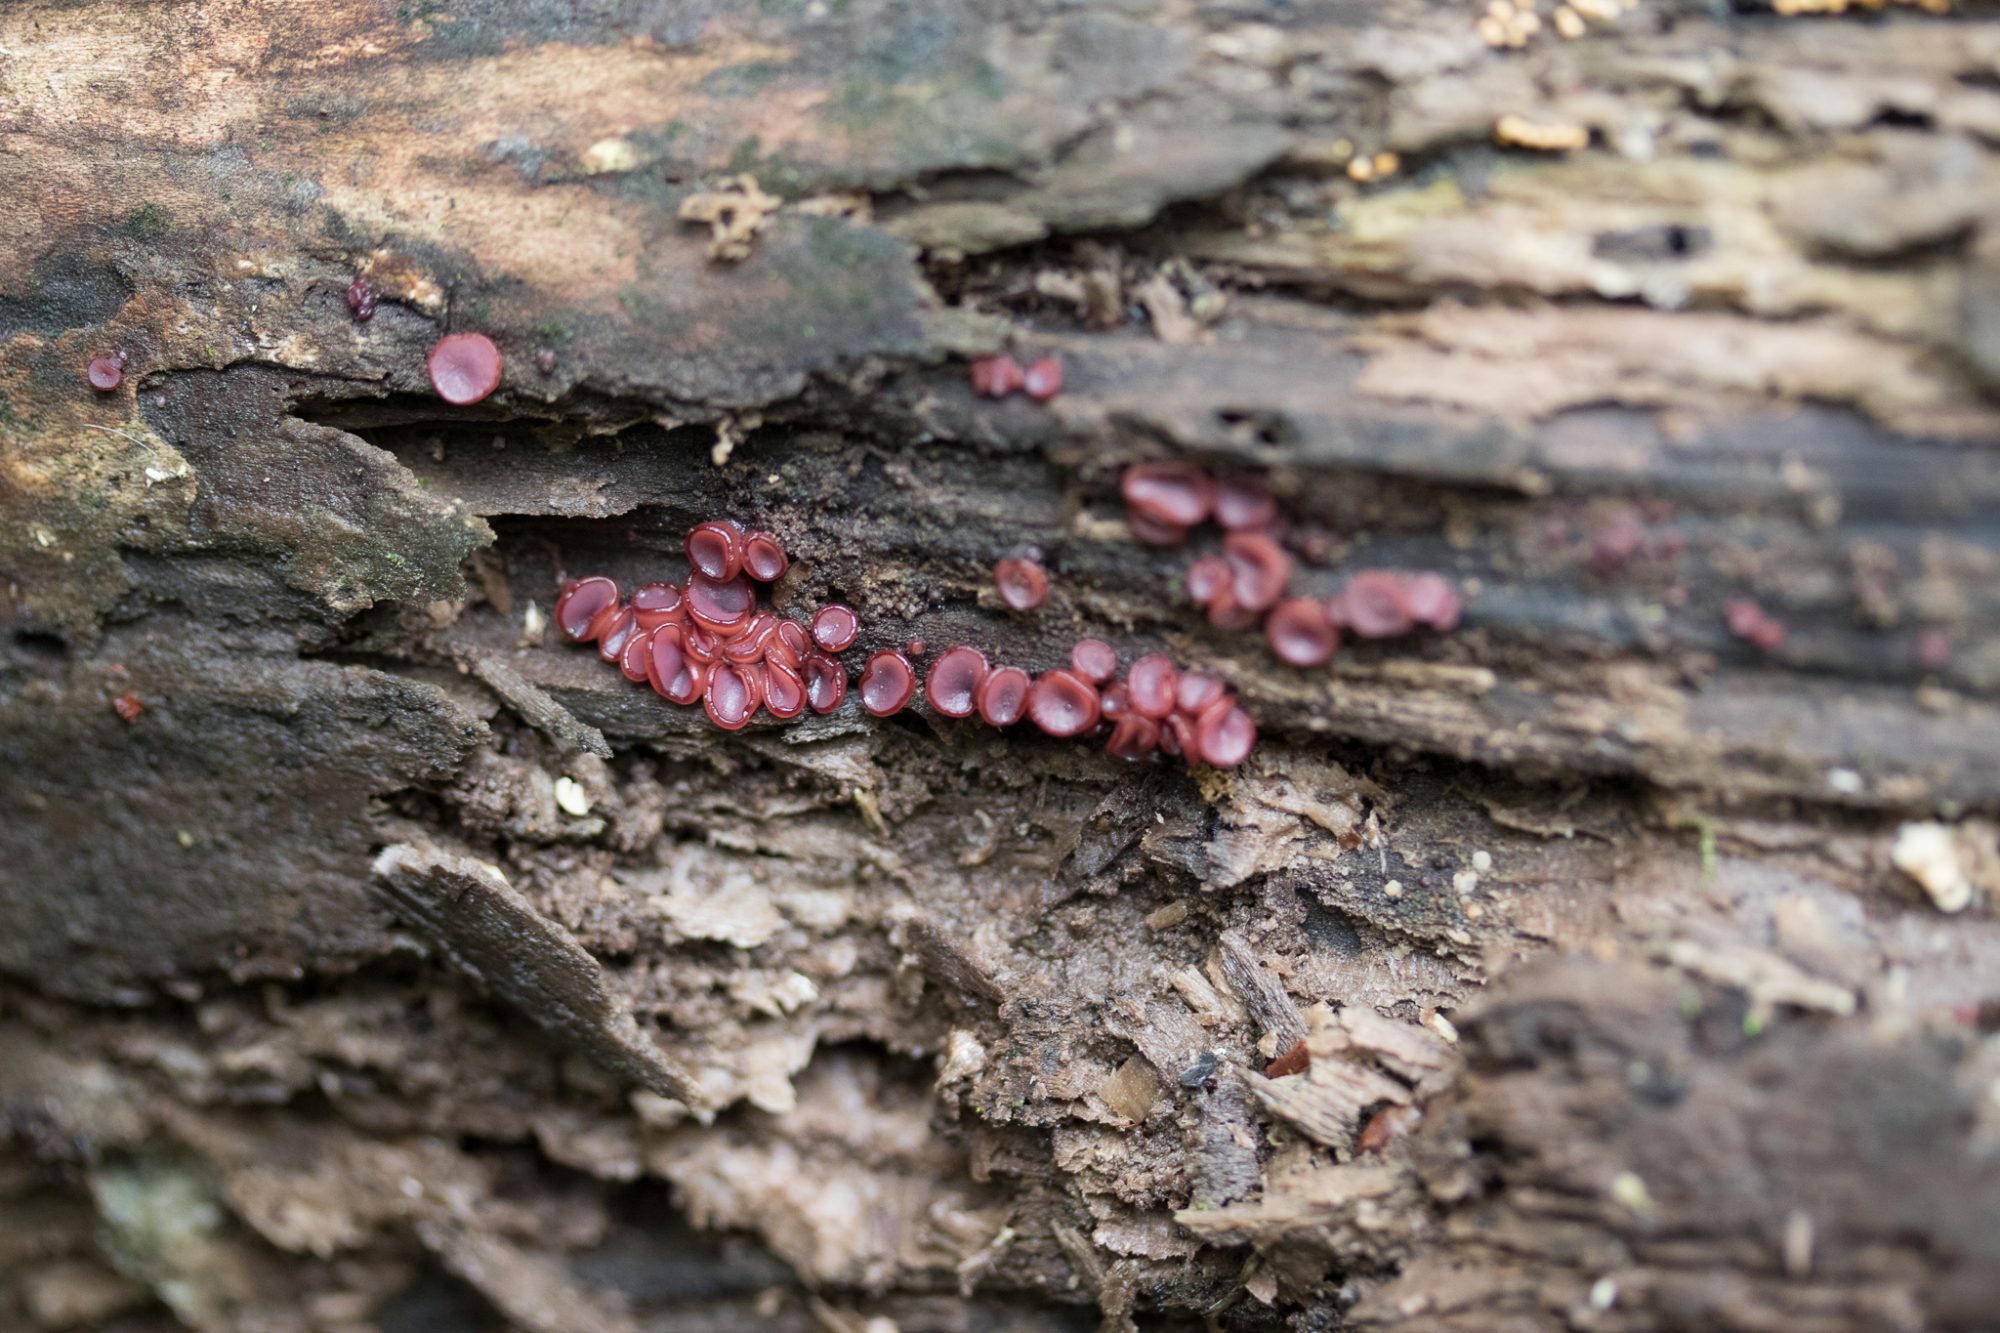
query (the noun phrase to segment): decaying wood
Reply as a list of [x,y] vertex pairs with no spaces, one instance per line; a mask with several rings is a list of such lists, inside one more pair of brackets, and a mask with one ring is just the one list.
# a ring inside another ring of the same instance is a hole
[[[1180,1327],[1540,1330],[1977,1328],[1995,1307],[2000,730],[2000,25],[1976,5],[1617,2],[1347,5],[597,4],[23,0],[0,9],[0,1197],[0,1327],[239,1330]],[[1086,632],[1225,675],[1261,728],[1257,754],[1231,772],[1114,761],[1093,747],[856,707],[727,736],[547,633],[560,578],[678,576],[682,532],[721,513],[779,533],[792,557],[776,606],[855,605],[866,651],[919,638],[1043,670]],[[1125,463],[1166,456],[1268,475],[1282,502],[1299,595],[1329,596],[1355,568],[1439,569],[1467,595],[1459,631],[1345,648],[1328,671],[1292,671],[1181,603],[1188,554],[1134,543],[1115,488]],[[430,394],[424,356],[446,329],[488,333],[506,360],[499,392],[458,410]],[[1062,360],[1066,388],[1048,405],[973,396],[965,359],[999,349]],[[1055,577],[1039,614],[1006,613],[989,568],[1034,547]],[[1734,637],[1723,608],[1748,598],[1786,629],[1768,651]],[[84,367],[117,353],[124,383],[93,392]],[[358,277],[379,301],[364,324],[343,297]]]

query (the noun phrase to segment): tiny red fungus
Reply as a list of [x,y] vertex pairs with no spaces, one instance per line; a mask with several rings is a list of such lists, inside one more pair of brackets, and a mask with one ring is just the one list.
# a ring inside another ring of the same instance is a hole
[[1266,617],[1264,626],[1267,639],[1274,653],[1283,661],[1296,667],[1316,667],[1330,661],[1338,647],[1338,631],[1321,605],[1311,599],[1291,598],[1280,602]]
[[1223,768],[1235,766],[1247,758],[1255,744],[1256,728],[1247,714],[1226,696],[1211,703],[1198,717],[1195,727],[1199,758],[1213,766]]
[[738,730],[747,724],[759,706],[758,677],[747,667],[722,662],[716,664],[710,672],[703,696],[704,707],[711,720],[726,730]]
[[1026,367],[1021,376],[1021,387],[1028,397],[1038,402],[1047,402],[1062,391],[1064,379],[1062,363],[1052,356],[1035,360]]
[[637,630],[636,614],[628,607],[620,607],[611,618],[597,634],[600,656],[607,662],[618,662],[627,641]]
[[1183,673],[1178,680],[1176,701],[1179,711],[1196,717],[1225,693],[1225,684],[1215,677],[1199,673]]
[[954,718],[969,717],[976,709],[977,695],[990,670],[986,656],[970,645],[959,645],[945,650],[931,667],[925,683],[925,697],[931,708],[942,715]]
[[1191,599],[1198,605],[1208,606],[1220,592],[1233,583],[1233,569],[1221,556],[1205,555],[1192,562],[1186,575],[1186,586]]
[[1179,675],[1170,658],[1163,654],[1145,654],[1134,661],[1126,674],[1126,688],[1134,712],[1156,720],[1166,717],[1175,707]]
[[867,661],[859,681],[860,696],[864,709],[872,715],[882,717],[893,715],[906,706],[915,692],[915,672],[909,661],[902,653],[884,649],[871,655]]
[[364,276],[355,276],[345,290],[345,301],[353,319],[358,323],[366,323],[372,319],[377,308],[378,298],[376,291]]
[[1120,476],[1121,493],[1130,509],[1159,524],[1183,529],[1195,527],[1208,517],[1214,504],[1215,490],[1213,480],[1205,470],[1193,464],[1170,461],[1129,465]]
[[797,670],[778,661],[766,661],[763,665],[763,704],[775,718],[788,719],[796,716],[806,708],[808,699],[806,684]]
[[1726,604],[1724,610],[1725,620],[1732,634],[1764,652],[1773,652],[1783,645],[1786,635],[1785,625],[1767,614],[1758,603],[1751,599],[1735,599]]
[[993,570],[994,583],[1003,604],[1016,612],[1028,612],[1040,607],[1047,598],[1048,578],[1045,570],[1035,561],[1023,558],[1009,558],[997,562]]
[[86,380],[94,390],[107,393],[117,389],[122,382],[124,359],[122,353],[92,358],[86,368]]
[[1101,685],[1113,679],[1117,674],[1118,660],[1115,648],[1105,640],[1092,637],[1079,640],[1072,647],[1070,657],[1071,666],[1077,674],[1094,684]]
[[1189,529],[1163,522],[1137,511],[1129,511],[1126,516],[1128,528],[1135,538],[1145,544],[1163,547],[1179,546],[1186,540]]
[[1023,387],[1024,375],[1023,368],[1009,355],[992,355],[975,358],[969,364],[969,375],[971,386],[976,393],[989,398],[1001,398]]
[[1418,623],[1439,631],[1448,631],[1456,627],[1462,611],[1462,603],[1458,593],[1444,577],[1434,572],[1424,571],[1410,576],[1405,585],[1404,600],[1406,609]]
[[1383,570],[1364,570],[1353,575],[1343,590],[1327,604],[1327,610],[1335,623],[1364,638],[1390,638],[1409,633],[1416,623],[1408,606],[1404,581],[1398,574]]
[[1257,476],[1244,475],[1230,478],[1219,483],[1215,494],[1214,515],[1219,525],[1231,532],[1262,530],[1270,527],[1277,519],[1278,511],[1276,499],[1265,482]]
[[782,576],[789,566],[789,558],[782,545],[774,535],[768,532],[754,531],[746,535],[743,548],[743,568],[755,580],[765,583],[773,582]]
[[658,694],[673,699],[679,683],[679,692],[688,693],[684,679],[692,662],[685,653],[683,631],[679,625],[666,625],[656,629],[648,635],[647,679]]
[[766,662],[776,662],[798,671],[808,653],[814,651],[803,628],[792,620],[780,620],[777,632],[765,645],[764,654]]
[[1117,721],[1106,747],[1107,751],[1117,757],[1131,761],[1137,761],[1148,757],[1159,748],[1160,726],[1155,720],[1136,714],[1129,714]]
[[1291,572],[1291,557],[1275,539],[1265,532],[1234,532],[1224,538],[1224,558],[1232,574],[1231,590],[1237,604],[1249,611],[1262,612],[1275,605],[1283,594]]
[[1096,725],[1100,715],[1100,700],[1096,688],[1080,676],[1066,669],[1055,669],[1045,673],[1035,681],[1028,697],[1027,710],[1029,718],[1047,734],[1060,738],[1078,735]]
[[557,599],[554,617],[560,633],[573,642],[583,642],[589,639],[589,627],[601,611],[618,603],[620,595],[617,584],[606,576],[590,576],[566,585]]
[[452,333],[439,340],[429,355],[428,368],[431,384],[440,397],[453,405],[469,405],[481,401],[494,391],[501,379],[501,356],[498,348],[490,338],[478,333]]
[[761,662],[765,657],[768,646],[775,641],[780,623],[776,615],[768,611],[756,611],[744,624],[742,628],[723,643],[720,653],[724,660],[739,664]]
[[645,682],[648,677],[648,662],[650,658],[650,643],[652,631],[642,628],[636,628],[626,639],[619,657],[620,668],[627,679],[636,682]]
[[748,622],[755,607],[755,586],[748,577],[740,574],[730,579],[719,580],[697,571],[690,576],[686,591],[688,614],[695,623],[722,637],[731,637]]
[[634,590],[630,603],[641,629],[651,630],[665,624],[684,624],[686,617],[685,598],[680,587],[671,583],[652,583]]
[[812,639],[822,650],[831,653],[843,651],[853,644],[858,630],[858,618],[852,609],[842,604],[833,604],[820,608],[812,617],[810,628]]
[[1131,711],[1129,692],[1123,682],[1113,682],[1102,687],[1100,691],[1100,716],[1102,721],[1109,723],[1115,722]]
[[723,640],[706,627],[691,620],[683,628],[685,648],[690,657],[700,664],[711,664],[719,658]]
[[928,648],[926,640],[921,637],[912,637],[906,641],[904,650],[906,655],[912,658],[921,658],[927,654]]
[[817,713],[830,713],[840,705],[846,695],[847,679],[845,672],[835,660],[822,653],[814,652],[805,657],[802,665],[809,706]]
[[684,545],[685,554],[694,570],[718,582],[734,579],[743,568],[746,540],[742,529],[731,520],[711,520],[697,525],[688,533]]
[[1031,677],[1018,667],[1004,666],[992,670],[977,691],[977,708],[983,720],[997,727],[1010,726],[1019,721],[1024,714],[1032,685]]
[[145,704],[138,694],[133,692],[126,692],[114,698],[110,703],[113,709],[121,719],[128,723],[134,723],[145,712]]

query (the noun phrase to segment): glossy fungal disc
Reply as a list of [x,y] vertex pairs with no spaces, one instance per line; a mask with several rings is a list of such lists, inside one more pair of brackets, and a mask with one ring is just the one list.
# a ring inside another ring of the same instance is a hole
[[712,581],[723,582],[734,579],[742,569],[745,544],[744,534],[738,525],[728,520],[711,520],[697,525],[688,534],[684,543],[684,551],[692,568]]
[[647,663],[649,659],[651,631],[638,627],[627,639],[619,657],[619,663],[622,673],[631,681],[643,683],[648,679]]
[[91,387],[100,392],[110,392],[118,388],[122,382],[123,358],[114,356],[100,356],[92,359],[87,365],[86,378]]
[[1061,392],[1064,380],[1062,363],[1054,357],[1039,359],[1029,364],[1022,373],[1021,386],[1026,395],[1037,402],[1047,402]]
[[768,661],[763,664],[763,705],[775,718],[788,719],[796,716],[806,708],[808,700],[806,684],[797,670],[780,662]]
[[969,717],[975,711],[978,691],[989,673],[989,662],[978,650],[965,644],[947,649],[930,668],[925,687],[926,699],[932,709],[945,716],[956,718]]
[[1152,719],[1136,714],[1129,714],[1118,721],[1106,746],[1107,751],[1115,756],[1131,761],[1142,760],[1158,750],[1160,735],[1159,724]]
[[1033,611],[1044,603],[1048,590],[1048,578],[1045,570],[1036,561],[1020,558],[999,560],[993,571],[995,586],[1001,600],[1009,609],[1019,612]]
[[1016,667],[1004,666],[990,672],[977,691],[977,708],[983,720],[997,727],[1011,726],[1024,715],[1033,682],[1026,672]]
[[1092,683],[1101,685],[1113,679],[1117,675],[1118,661],[1115,648],[1104,640],[1092,637],[1079,640],[1073,645],[1070,656],[1071,666],[1076,673]]
[[1215,492],[1213,480],[1205,470],[1192,464],[1177,462],[1131,464],[1121,475],[1120,488],[1127,505],[1135,513],[1160,525],[1183,529],[1194,527],[1206,519],[1212,510]]
[[1126,675],[1126,687],[1132,711],[1155,720],[1164,718],[1174,710],[1179,675],[1171,660],[1163,654],[1145,654],[1134,661]]
[[653,629],[665,624],[681,624],[686,620],[685,598],[681,588],[671,583],[652,583],[636,589],[630,601],[641,629]]
[[834,711],[844,699],[847,688],[847,678],[845,672],[837,662],[825,654],[814,652],[805,656],[802,665],[808,704],[815,713],[824,714]]
[[722,662],[716,664],[710,672],[703,698],[705,709],[711,720],[726,730],[739,730],[748,723],[759,705],[759,679],[750,668]]
[[628,607],[621,607],[597,636],[600,656],[607,662],[619,661],[627,640],[638,630],[635,613]]
[[725,580],[717,580],[699,571],[690,575],[686,596],[689,616],[695,622],[721,637],[731,637],[742,629],[750,619],[756,603],[755,585],[746,577],[740,574]]
[[916,680],[914,671],[908,659],[900,652],[885,650],[873,654],[868,660],[859,681],[859,690],[864,709],[874,716],[883,717],[895,714],[908,704],[915,691]]
[[1214,514],[1218,524],[1228,531],[1245,531],[1266,529],[1276,521],[1278,513],[1276,500],[1266,483],[1259,476],[1243,475],[1220,482],[1216,492]]
[[1218,700],[1202,713],[1195,726],[1198,754],[1203,761],[1215,767],[1233,767],[1247,758],[1255,744],[1256,728],[1247,714],[1229,698]]
[[1306,598],[1292,598],[1280,602],[1265,619],[1265,634],[1274,653],[1288,664],[1299,667],[1321,666],[1332,658],[1338,646],[1338,631],[1320,603]]
[[442,338],[433,348],[428,359],[429,380],[440,398],[455,405],[469,405],[481,401],[498,386],[501,376],[501,358],[499,350],[490,338],[478,333],[453,333]]
[[789,558],[782,545],[774,535],[768,532],[750,532],[745,539],[743,554],[743,566],[753,579],[766,583],[773,582],[784,574],[789,565]]
[[1230,533],[1224,540],[1224,558],[1232,573],[1231,591],[1237,604],[1250,611],[1261,612],[1273,606],[1282,596],[1291,571],[1291,558],[1275,539],[1263,532]]
[[1457,626],[1463,605],[1458,593],[1444,577],[1434,572],[1426,571],[1412,575],[1405,583],[1404,606],[1418,623],[1439,631],[1449,631]]
[[1058,737],[1071,737],[1088,730],[1097,723],[1100,713],[1100,700],[1095,686],[1069,670],[1057,669],[1045,673],[1035,682],[1029,694],[1027,709],[1029,718],[1047,734]]
[[813,616],[810,627],[812,639],[823,650],[830,653],[843,651],[853,644],[858,630],[858,618],[853,610],[845,605],[836,603],[820,608]]
[[1388,638],[1408,633],[1416,623],[1408,606],[1404,582],[1396,573],[1383,570],[1364,570],[1353,575],[1345,587],[1328,605],[1327,609],[1334,620],[1363,638]]
[[603,610],[618,603],[619,591],[617,583],[606,576],[591,576],[566,584],[556,601],[554,617],[559,632],[571,642],[588,642],[590,625]]

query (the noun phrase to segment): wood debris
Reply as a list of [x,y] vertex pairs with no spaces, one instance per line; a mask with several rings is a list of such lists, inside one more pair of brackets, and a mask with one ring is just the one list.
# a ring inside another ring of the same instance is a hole
[[684,199],[677,214],[682,221],[708,225],[712,231],[707,256],[716,262],[739,262],[748,257],[755,239],[782,205],[780,199],[764,192],[752,175],[742,174],[724,180],[717,189],[699,192]]

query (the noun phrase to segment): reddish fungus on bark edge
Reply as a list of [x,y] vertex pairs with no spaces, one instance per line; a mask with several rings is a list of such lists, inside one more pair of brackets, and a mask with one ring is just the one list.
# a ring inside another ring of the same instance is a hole
[[858,632],[858,618],[853,610],[845,605],[836,603],[821,607],[812,618],[810,628],[812,639],[822,650],[830,653],[843,651],[852,645]]
[[1032,681],[1026,672],[1016,667],[1004,666],[992,670],[977,692],[977,708],[983,720],[997,727],[1009,726],[1019,721],[1025,712]]
[[1092,683],[1100,686],[1116,677],[1118,666],[1117,652],[1111,644],[1100,638],[1089,637],[1076,641],[1069,654],[1071,666],[1076,673]]
[[92,358],[86,367],[86,378],[91,387],[99,392],[107,393],[117,389],[122,382],[124,358],[121,354]]
[[893,715],[907,705],[915,690],[916,679],[913,667],[903,653],[884,649],[870,656],[860,678],[859,687],[863,708],[873,716],[882,717]]
[[958,645],[946,650],[931,667],[925,683],[925,697],[931,708],[942,715],[954,718],[970,717],[976,709],[978,693],[990,671],[989,663],[983,653],[968,645]]
[[1029,718],[1048,735],[1064,738],[1081,734],[1095,725],[1100,717],[1100,699],[1096,688],[1076,673],[1060,668],[1046,672],[1035,682],[1028,695],[1027,710]]
[[1040,607],[1046,599],[1048,588],[1048,578],[1045,570],[1037,562],[1023,558],[1011,558],[999,561],[994,567],[993,574],[995,586],[1001,600],[1009,609],[1019,612],[1028,612]]
[[440,398],[455,405],[471,405],[484,399],[498,386],[501,376],[501,356],[498,348],[489,337],[478,333],[452,333],[440,339],[429,354],[427,365],[431,384]]
[[1290,665],[1298,667],[1316,667],[1330,661],[1338,647],[1338,631],[1320,603],[1304,598],[1292,598],[1281,602],[1270,611],[1265,621],[1265,634],[1274,654]]
[[1214,484],[1206,471],[1193,464],[1178,462],[1130,464],[1120,476],[1120,489],[1128,507],[1137,514],[1158,524],[1183,529],[1195,527],[1209,517],[1214,501]]

